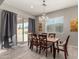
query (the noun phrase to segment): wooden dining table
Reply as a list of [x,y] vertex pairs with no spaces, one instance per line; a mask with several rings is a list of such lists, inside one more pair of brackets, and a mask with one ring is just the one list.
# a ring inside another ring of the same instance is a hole
[[57,43],[58,46],[58,44],[59,38],[54,38],[48,37],[47,40],[48,42],[52,42],[53,48],[53,58],[55,59],[56,51],[55,47],[55,43]]
[[[55,59],[56,52],[55,49],[56,51],[55,47],[55,43],[57,43],[58,45],[59,38],[52,38],[47,36],[47,42],[52,42],[53,48],[53,58]],[[29,35],[31,35],[30,32]],[[39,35],[38,33],[37,36]]]

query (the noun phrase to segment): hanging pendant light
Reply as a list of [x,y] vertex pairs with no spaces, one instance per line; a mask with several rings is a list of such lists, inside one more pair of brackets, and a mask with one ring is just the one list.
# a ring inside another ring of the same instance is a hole
[[49,18],[46,16],[46,10],[45,9],[47,5],[46,6],[45,0],[43,0],[43,5],[42,3],[43,8],[43,12],[41,18],[43,22],[47,22],[45,21]]

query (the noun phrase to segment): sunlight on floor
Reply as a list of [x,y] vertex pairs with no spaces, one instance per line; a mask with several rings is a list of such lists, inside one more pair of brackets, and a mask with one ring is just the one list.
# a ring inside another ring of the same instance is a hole
[[2,49],[0,49],[0,54],[3,53],[4,53],[8,50]]

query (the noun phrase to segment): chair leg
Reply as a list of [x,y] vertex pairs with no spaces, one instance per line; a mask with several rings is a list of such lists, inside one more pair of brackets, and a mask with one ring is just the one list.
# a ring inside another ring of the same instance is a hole
[[67,54],[65,49],[64,53],[65,59],[67,59]]
[[33,44],[31,48],[33,51]]
[[57,49],[58,54],[59,53],[59,49]]
[[39,53],[40,55],[41,52],[41,48],[40,46]]
[[45,48],[42,49],[45,51]]
[[36,52],[38,52],[38,46],[36,46]]
[[59,53],[58,41],[57,42],[57,52]]
[[33,50],[33,44],[31,44],[30,47],[31,50]]
[[31,50],[31,44],[30,42],[30,47],[29,47]]
[[55,58],[56,56],[56,48],[55,50]]
[[50,48],[51,54],[52,52],[52,45]]
[[68,50],[66,50],[67,56],[69,55],[68,52]]
[[46,58],[47,56],[47,47],[46,49]]
[[28,47],[29,45],[29,38],[28,40]]
[[33,46],[31,41],[30,44],[30,49],[32,49],[32,45]]

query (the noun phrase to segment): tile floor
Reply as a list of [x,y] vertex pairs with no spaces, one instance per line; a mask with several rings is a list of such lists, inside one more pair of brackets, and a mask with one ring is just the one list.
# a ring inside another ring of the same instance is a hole
[[[2,51],[0,54],[0,59],[53,59],[53,58],[52,54],[48,52],[48,58],[47,56],[46,58],[44,53],[39,54],[35,52],[35,50],[32,51],[29,49],[27,44],[23,44],[19,45],[16,47],[6,50],[5,49],[1,50],[0,51]],[[69,50],[68,48],[69,54],[68,59],[78,59],[78,49],[73,47],[69,46]],[[56,59],[64,59],[64,54],[65,53],[61,52],[60,53],[56,55]],[[4,51],[4,52],[3,53],[3,51]]]

